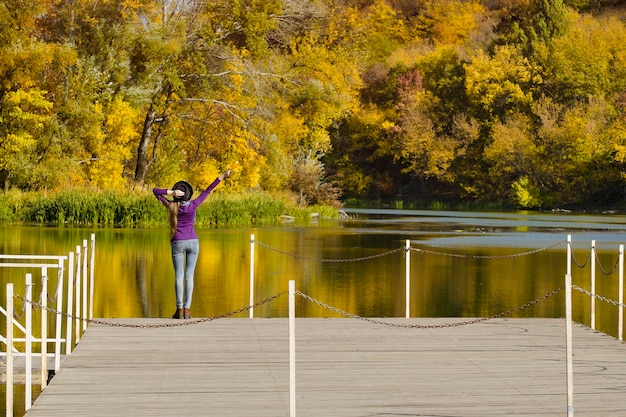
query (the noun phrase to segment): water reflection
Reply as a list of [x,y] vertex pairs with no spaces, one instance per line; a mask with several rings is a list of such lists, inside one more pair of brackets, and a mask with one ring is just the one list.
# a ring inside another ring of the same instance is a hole
[[[588,255],[591,240],[596,239],[601,264],[609,271],[615,263],[618,249],[626,231],[624,216],[533,213],[466,213],[456,212],[355,210],[346,210],[351,218],[337,221],[320,221],[309,225],[199,230],[201,253],[198,263],[192,312],[195,317],[210,317],[236,310],[249,304],[250,235],[255,234],[255,301],[286,291],[288,280],[295,280],[298,290],[336,308],[355,314],[374,317],[405,316],[405,260],[402,248],[408,238],[415,251],[411,251],[411,315],[422,317],[485,317],[520,306],[562,286],[566,266],[565,239],[571,233],[576,256],[582,264]],[[96,233],[96,302],[94,314],[98,317],[170,317],[174,310],[173,276],[167,229],[106,229],[4,225],[0,227],[0,253],[65,255],[92,233]],[[564,309],[563,292],[515,313],[514,317],[562,317]],[[613,335],[617,334],[617,307],[598,302],[597,328]],[[256,317],[286,317],[288,300],[286,296],[254,309]],[[617,270],[608,276],[597,271],[597,292],[609,298],[617,300]],[[298,300],[297,315],[304,317],[339,317],[337,313],[305,300]],[[575,320],[589,323],[589,298],[574,291]],[[573,268],[574,284],[589,289],[590,266]],[[0,282],[14,281],[18,292],[25,272],[0,269]],[[529,255],[515,256],[526,251],[548,248]],[[248,317],[247,311],[236,317]],[[0,297],[4,304],[4,290]]]

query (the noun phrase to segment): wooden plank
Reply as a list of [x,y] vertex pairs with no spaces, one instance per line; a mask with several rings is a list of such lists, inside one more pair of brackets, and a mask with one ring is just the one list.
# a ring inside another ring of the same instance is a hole
[[[561,319],[497,319],[469,326],[424,329],[395,327],[352,319],[324,319],[302,318],[296,320],[297,409],[300,416],[396,416],[400,415],[447,416],[561,416],[566,414],[565,322]],[[148,329],[91,324],[78,346],[28,413],[27,417],[76,415],[85,416],[249,416],[289,416],[288,319],[220,319],[219,320],[178,327]],[[611,337],[574,325],[574,415],[594,417],[626,415],[626,345]],[[454,323],[463,319],[379,319],[397,325]],[[105,321],[138,325],[172,324],[172,319],[112,319]]]

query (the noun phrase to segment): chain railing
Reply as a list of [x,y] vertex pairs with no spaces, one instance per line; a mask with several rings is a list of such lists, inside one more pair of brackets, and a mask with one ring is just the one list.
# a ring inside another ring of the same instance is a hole
[[249,305],[232,311],[211,317],[185,320],[180,321],[156,324],[138,324],[119,322],[112,322],[104,320],[86,318],[77,316],[57,310],[48,306],[43,306],[41,303],[30,300],[23,296],[15,293],[14,297],[20,300],[24,303],[29,303],[34,307],[54,314],[58,314],[64,317],[92,324],[97,324],[112,327],[137,328],[153,329],[158,328],[163,328],[180,327],[204,323],[234,316],[238,314],[246,312],[254,308],[269,303],[287,293],[285,291],[267,298],[258,302],[253,305]]
[[575,255],[575,253],[572,249],[571,253],[572,255],[572,260],[573,260],[575,265],[579,268],[585,268],[586,266],[590,261],[592,258],[591,253],[591,251],[587,257],[587,259],[582,263],[579,262]]
[[[53,308],[32,300],[28,300],[25,296],[14,294],[14,298],[22,301],[25,305],[30,304],[35,308],[66,317],[84,322],[112,327],[152,329],[190,326],[231,317],[246,312],[251,309],[267,304],[279,298],[288,292],[284,291],[264,299],[252,305],[245,306],[229,312],[210,317],[155,324],[137,324],[120,321],[113,322],[104,320],[79,317]],[[464,321],[433,325],[407,324],[391,322],[350,313],[325,303],[299,291],[295,291],[296,295],[331,312],[341,315],[348,318],[356,319],[370,323],[393,327],[427,329],[431,329],[457,327],[481,323],[486,321],[508,316],[528,308],[559,293],[564,287],[560,287],[533,300],[514,308],[484,317]],[[619,304],[603,297],[597,296],[599,298],[619,306]],[[573,288],[591,295],[590,293],[574,285]]]
[[[571,274],[571,263],[581,269],[585,268],[591,262],[590,273],[590,291],[572,284],[572,288],[590,297],[590,328],[596,330],[596,299],[618,307],[617,337],[620,341],[623,340],[624,324],[624,303],[622,302],[624,295],[623,291],[624,281],[624,245],[619,245],[618,257],[609,271],[602,265],[595,243],[593,239],[591,243],[591,248],[585,262],[580,262],[577,258],[574,251],[570,247],[568,253],[570,257],[568,268]],[[596,271],[598,270],[605,276],[613,275],[617,271],[619,272],[618,277],[618,297],[620,301],[616,301],[612,300],[608,297],[602,296],[596,293]]]
[[[411,247],[410,250],[415,252],[434,255],[440,255],[463,258],[486,259],[502,259],[513,258],[530,255],[555,248],[567,243],[564,241],[560,241],[548,246],[541,248],[523,252],[505,255],[471,255],[443,252]],[[332,263],[333,262],[356,262],[365,261],[382,257],[399,252],[405,252],[406,248],[402,247],[378,254],[354,258],[342,259],[315,258],[297,254],[276,248],[257,240],[254,242],[262,247],[287,256],[294,258],[312,261]]]
[[593,247],[591,251],[584,262],[580,262],[576,256],[573,250],[571,252],[573,261],[576,266],[581,269],[585,268],[593,258],[596,262],[596,265],[601,272],[605,275],[609,275],[613,274],[618,267],[619,263],[619,257],[615,262],[610,270],[605,269],[600,261],[600,259],[597,251]]
[[619,258],[617,259],[616,260],[613,266],[609,271],[605,270],[600,261],[599,258],[597,251],[594,251],[595,253],[596,264],[600,270],[604,275],[609,275],[613,274],[618,267],[619,263]]
[[[619,259],[616,259],[614,264],[610,270],[606,270],[601,263],[598,255],[597,251],[593,251],[595,256],[594,257],[596,261],[596,265],[599,269],[604,275],[609,275],[613,274],[618,267],[619,263]],[[572,258],[576,266],[581,269],[585,268],[592,258],[591,251],[586,259],[582,264],[575,255],[574,251],[572,251]]]
[[482,259],[506,259],[519,257],[526,256],[538,253],[558,247],[566,244],[566,241],[560,241],[545,247],[528,251],[517,253],[502,255],[471,255],[436,251],[418,248],[411,248],[411,251],[426,254],[434,255],[438,255],[461,258]]
[[626,307],[626,304],[625,304],[597,294],[595,294],[590,291],[573,284],[571,289],[574,289],[586,295],[605,302],[605,303],[613,305],[619,307],[623,308]]
[[[114,322],[103,320],[78,317],[31,300],[19,294],[14,294],[15,298],[26,304],[30,304],[35,308],[84,322],[112,327],[135,328],[151,329],[180,327],[200,324],[230,317],[246,312],[251,309],[270,303],[288,292],[284,291],[264,299],[252,305],[245,306],[229,312],[209,317],[165,323],[151,324],[139,324],[124,322]],[[464,321],[433,325],[406,324],[390,322],[379,319],[371,318],[353,314],[327,304],[299,291],[294,292],[298,296],[331,312],[347,317],[371,323],[393,327],[429,329],[456,327],[475,324],[498,318],[505,317],[528,308],[559,293],[564,287],[560,287],[520,306],[484,317]],[[574,288],[590,294],[579,287],[573,286]],[[597,296],[603,300],[604,297]]]
[[329,305],[299,291],[294,292],[299,296],[325,309],[349,318],[353,318],[371,323],[393,327],[409,328],[428,329],[446,328],[470,325],[484,322],[490,320],[507,316],[530,307],[544,300],[553,296],[561,291],[564,287],[560,287],[542,296],[520,306],[498,313],[485,317],[464,321],[447,323],[443,324],[429,325],[412,324],[388,322],[383,320],[370,318],[361,316],[344,311]]
[[404,247],[397,248],[383,253],[373,255],[354,258],[346,259],[336,259],[320,258],[310,257],[289,252],[273,247],[267,244],[263,243],[259,241],[255,241],[256,244],[269,250],[294,258],[304,260],[326,263],[341,263],[356,262],[365,261],[382,257],[395,253],[402,251],[406,251]]

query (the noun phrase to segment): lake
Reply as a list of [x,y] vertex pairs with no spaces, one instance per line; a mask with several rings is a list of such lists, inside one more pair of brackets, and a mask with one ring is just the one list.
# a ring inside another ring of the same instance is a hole
[[[598,251],[597,293],[617,301],[617,271],[612,271],[618,257],[618,248],[626,239],[626,216],[611,214],[602,215],[528,212],[466,212],[346,209],[348,218],[337,220],[313,220],[306,224],[287,223],[276,226],[198,230],[202,250],[197,266],[192,314],[196,317],[211,317],[234,311],[249,304],[250,236],[255,235],[255,301],[287,291],[289,280],[296,280],[296,289],[336,309],[367,317],[403,317],[405,313],[405,260],[403,248],[407,239],[411,242],[411,270],[410,311],[412,317],[486,317],[521,306],[563,286],[566,269],[566,238],[571,234],[575,257],[573,269],[574,284],[589,289],[589,257],[591,241],[595,239]],[[147,317],[170,317],[174,311],[173,273],[167,228],[138,229],[54,227],[32,225],[0,225],[0,253],[65,255],[93,233],[96,237],[96,279],[94,316],[106,318]],[[563,317],[565,296],[562,292],[514,313],[512,317]],[[598,301],[597,329],[617,336],[617,306]],[[339,313],[300,298],[295,312],[300,317],[341,317]],[[282,297],[254,309],[255,317],[286,317],[288,298]],[[574,320],[589,324],[589,297],[574,290]],[[23,293],[24,271],[0,268],[0,283],[14,281],[17,293]],[[247,311],[235,317],[248,317]],[[0,296],[4,305],[4,289]]]

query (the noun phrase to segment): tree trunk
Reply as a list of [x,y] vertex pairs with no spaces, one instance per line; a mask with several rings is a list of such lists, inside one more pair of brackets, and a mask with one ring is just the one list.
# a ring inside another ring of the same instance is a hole
[[147,172],[149,162],[148,157],[149,148],[151,141],[153,124],[154,124],[156,117],[156,112],[153,105],[151,104],[145,118],[142,133],[137,152],[137,160],[134,181],[137,183],[142,183],[145,179]]

